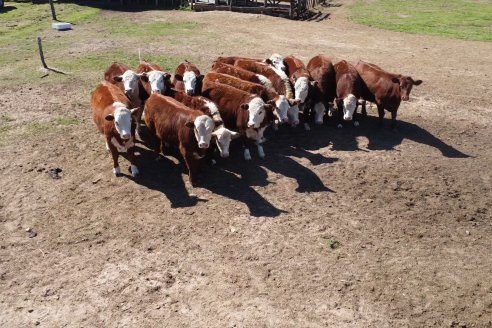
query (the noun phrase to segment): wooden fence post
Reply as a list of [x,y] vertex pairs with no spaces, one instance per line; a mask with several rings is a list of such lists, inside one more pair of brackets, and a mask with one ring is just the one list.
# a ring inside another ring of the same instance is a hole
[[52,20],[57,21],[57,19],[54,6],[53,1],[54,0],[49,0],[50,9],[51,9]]

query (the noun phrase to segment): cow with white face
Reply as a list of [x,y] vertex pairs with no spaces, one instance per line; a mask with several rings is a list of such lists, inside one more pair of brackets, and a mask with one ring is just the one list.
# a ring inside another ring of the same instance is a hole
[[143,102],[153,93],[157,93],[167,95],[167,93],[171,87],[171,74],[164,71],[159,65],[145,61],[142,61],[136,69],[136,73],[139,74],[146,73],[142,75],[141,79],[146,95],[143,97],[141,97]]
[[130,171],[134,178],[138,175],[139,171],[135,163],[134,150],[135,145],[134,141],[136,126],[136,118],[135,116],[139,109],[137,108],[130,109],[130,102],[120,89],[116,85],[103,81],[92,94],[91,100],[92,116],[95,123],[100,132],[105,136],[107,149],[111,152],[113,160],[113,173],[118,176],[122,173],[118,163],[119,152],[127,152],[131,164]]
[[194,121],[188,121],[185,125],[190,128],[194,128],[194,132],[198,145],[198,147],[202,149],[206,149],[210,147],[210,142],[215,125],[212,119],[207,115],[201,115],[196,117]]
[[191,96],[200,94],[201,90],[201,84],[203,77],[200,73],[199,69],[193,64],[187,61],[183,62],[176,68],[174,78],[173,80],[174,88],[179,91],[184,91]]
[[287,72],[287,68],[285,65],[283,56],[277,53],[275,53],[271,55],[270,58],[269,58],[264,61],[277,69],[282,71]]
[[229,157],[229,150],[230,144],[232,140],[237,138],[241,135],[239,133],[228,129],[223,126],[219,126],[219,127],[215,129],[212,133],[212,135],[215,139],[217,148],[218,148],[221,158],[225,158]]
[[266,113],[265,107],[268,106],[269,110],[271,107],[270,105],[266,105],[260,97],[255,97],[250,100],[248,104],[245,103],[240,106],[244,109],[247,109],[249,113],[247,127],[250,128],[254,128],[258,129],[263,121],[265,117]]

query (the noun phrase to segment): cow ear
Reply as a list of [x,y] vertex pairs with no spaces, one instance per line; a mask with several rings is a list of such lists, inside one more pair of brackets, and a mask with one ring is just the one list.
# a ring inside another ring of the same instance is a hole
[[175,80],[179,81],[183,81],[183,76],[179,74],[175,74],[174,79],[175,77]]
[[265,110],[269,111],[273,111],[274,107],[273,106],[269,104],[265,104],[264,106]]
[[311,85],[314,87],[316,87],[318,85],[318,81],[311,81]]
[[186,127],[190,128],[194,128],[194,122],[192,121],[187,121],[185,124]]
[[113,79],[114,82],[121,82],[123,79],[123,77],[121,76],[114,76]]
[[396,77],[393,77],[392,80],[393,83],[398,83],[399,84],[400,83],[400,79]]
[[236,139],[236,138],[240,137],[240,133],[233,131],[231,131],[231,135],[232,139]]
[[217,128],[223,125],[223,123],[222,119],[217,119],[213,118],[213,123],[214,121],[215,128]]
[[197,82],[202,82],[204,78],[204,75],[199,75],[197,78]]
[[137,114],[137,113],[139,109],[138,107],[136,108],[130,109],[131,115],[133,115]]
[[114,119],[114,115],[113,114],[109,114],[104,118],[108,121],[113,121]]
[[244,103],[240,105],[240,108],[246,110],[250,109],[249,108],[249,105],[246,103]]
[[413,84],[418,86],[419,85],[424,81],[421,80],[417,80],[413,82]]
[[267,64],[271,65],[274,63],[269,59],[270,58],[266,59],[263,61]]
[[171,74],[167,73],[166,73],[164,77],[164,80],[170,80],[171,78]]
[[275,104],[275,100],[273,99],[268,101],[267,100],[267,104],[273,106],[277,105]]

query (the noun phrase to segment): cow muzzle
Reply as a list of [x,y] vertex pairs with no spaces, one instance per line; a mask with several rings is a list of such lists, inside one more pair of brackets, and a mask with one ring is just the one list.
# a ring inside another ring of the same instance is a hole
[[153,90],[152,89],[151,94],[161,94],[161,91],[157,89]]
[[402,96],[401,99],[403,101],[408,101],[409,100],[409,96]]
[[124,140],[129,140],[131,136],[130,134],[120,134],[120,137]]
[[250,122],[248,122],[247,126],[250,128],[254,128],[255,126],[255,124]]
[[352,116],[346,115],[344,115],[343,118],[345,121],[351,121],[352,120]]
[[190,96],[194,96],[195,93],[193,89],[187,89],[186,92],[186,94]]
[[209,148],[209,144],[204,142],[200,142],[199,144],[199,148],[203,149],[207,149]]
[[286,117],[285,117],[281,119],[281,123],[283,123],[284,124],[288,122],[290,120]]
[[222,158],[226,158],[229,157],[229,152],[221,152],[220,155]]

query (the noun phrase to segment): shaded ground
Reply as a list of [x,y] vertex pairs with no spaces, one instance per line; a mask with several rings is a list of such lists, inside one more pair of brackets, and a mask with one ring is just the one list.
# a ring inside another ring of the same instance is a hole
[[[200,187],[191,188],[182,166],[172,156],[157,163],[147,149],[140,148],[141,179],[113,178],[110,158],[89,116],[89,94],[96,84],[100,72],[73,72],[68,85],[36,84],[4,89],[0,98],[1,133],[0,166],[0,323],[2,327],[58,326],[83,327],[459,327],[490,327],[492,318],[492,229],[490,217],[492,163],[490,67],[492,44],[386,32],[347,23],[342,6],[323,22],[295,22],[273,17],[217,12],[196,13],[176,12],[110,13],[135,20],[151,19],[175,22],[198,20],[205,28],[194,36],[175,44],[163,44],[158,37],[146,51],[186,58],[193,56],[205,72],[215,56],[226,54],[268,56],[274,52],[296,55],[305,60],[319,53],[356,62],[359,58],[423,80],[400,110],[398,133],[377,129],[374,108],[359,128],[345,127],[339,131],[331,120],[309,132],[285,128],[274,134],[269,130],[265,151],[268,158],[245,163],[237,147],[227,162],[204,168]],[[62,179],[52,180],[45,170],[60,167]],[[68,115],[74,121],[54,126],[48,123]],[[97,47],[101,40],[89,39],[84,47]],[[337,240],[339,248],[329,248]]]

